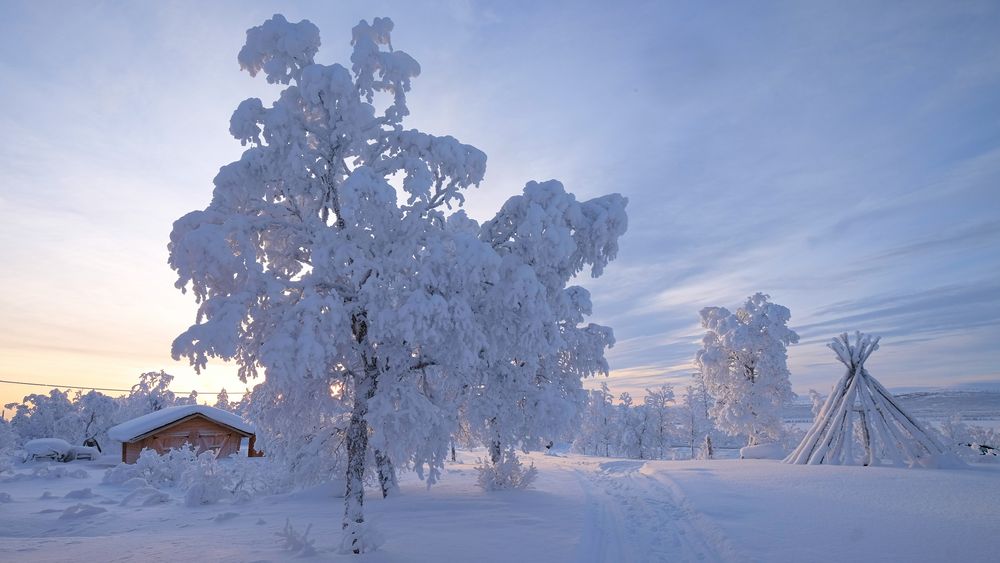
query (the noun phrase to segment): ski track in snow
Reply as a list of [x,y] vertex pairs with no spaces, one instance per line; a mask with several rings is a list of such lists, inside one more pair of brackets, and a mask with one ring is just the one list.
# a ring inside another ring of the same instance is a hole
[[727,562],[744,561],[721,530],[689,504],[680,489],[663,471],[656,473],[644,471],[647,462],[630,460],[599,463],[586,470],[576,469],[575,474],[586,494],[588,512],[585,518],[584,536],[577,553],[577,560],[591,562],[625,561],[646,562],[673,561]]

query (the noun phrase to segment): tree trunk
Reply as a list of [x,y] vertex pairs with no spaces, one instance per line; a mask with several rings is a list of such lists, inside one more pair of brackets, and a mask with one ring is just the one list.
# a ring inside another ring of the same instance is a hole
[[[363,524],[364,482],[365,464],[368,441],[368,427],[366,417],[368,409],[368,401],[373,383],[366,373],[362,380],[357,382],[356,386],[355,401],[346,435],[347,455],[347,467],[345,501],[345,513],[342,527],[346,529],[351,523]],[[360,549],[355,548],[353,553],[360,553]]]
[[500,461],[502,456],[501,443],[499,440],[495,440],[490,443],[489,449],[490,451],[490,458],[493,465],[496,466]]
[[374,453],[378,478],[383,498],[387,497],[390,491],[397,488],[397,482],[395,470],[390,458],[387,454],[377,448]]

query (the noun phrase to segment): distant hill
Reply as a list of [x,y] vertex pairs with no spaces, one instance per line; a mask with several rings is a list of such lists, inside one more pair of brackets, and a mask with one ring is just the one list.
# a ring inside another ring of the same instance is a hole
[[[1000,391],[985,390],[973,391],[943,389],[903,393],[895,395],[902,408],[916,417],[931,420],[944,420],[958,414],[966,421],[985,420],[1000,420]],[[807,422],[812,420],[811,408],[807,396],[801,396],[785,408],[784,417],[787,422]]]

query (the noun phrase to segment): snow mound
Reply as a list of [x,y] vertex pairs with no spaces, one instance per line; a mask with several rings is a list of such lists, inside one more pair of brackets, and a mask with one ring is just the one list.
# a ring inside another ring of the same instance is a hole
[[85,518],[102,513],[107,512],[107,509],[87,504],[81,503],[67,508],[59,518],[60,520]]
[[170,498],[167,494],[153,487],[143,487],[132,491],[118,504],[121,506],[149,506],[169,502]]
[[165,408],[136,418],[115,426],[108,430],[108,435],[111,439],[121,442],[127,442],[144,434],[192,415],[198,414],[217,422],[249,434],[254,434],[254,427],[236,414],[217,408],[204,405],[184,405]]
[[56,438],[40,438],[31,440],[24,444],[24,448],[29,455],[35,457],[53,456],[57,458],[65,458],[74,448],[64,440]]
[[760,444],[762,445],[747,446],[740,449],[740,459],[784,459],[787,453],[784,447],[779,444]]
[[64,498],[82,499],[86,499],[91,498],[95,496],[93,493],[91,488],[87,487],[82,489],[74,490],[69,492],[64,495]]

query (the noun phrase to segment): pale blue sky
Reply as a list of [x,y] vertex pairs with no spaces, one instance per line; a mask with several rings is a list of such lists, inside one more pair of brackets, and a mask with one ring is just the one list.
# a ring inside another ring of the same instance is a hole
[[[415,57],[424,68],[410,97],[411,126],[476,145],[489,155],[487,181],[468,197],[470,214],[485,219],[528,180],[558,178],[582,198],[617,190],[630,198],[630,229],[605,277],[585,284],[593,290],[596,320],[614,326],[619,342],[610,354],[615,392],[686,379],[699,337],[697,311],[707,305],[734,306],[756,290],[791,308],[793,326],[803,339],[789,351],[794,389],[827,389],[841,373],[824,342],[841,331],[858,329],[883,335],[883,348],[870,360],[872,372],[891,388],[1000,381],[1000,53],[1000,4],[993,2],[607,2],[454,2],[327,2],[97,3],[7,2],[0,26],[0,325],[0,378],[127,388],[141,371],[164,369],[178,376],[177,390],[240,388],[230,367],[216,365],[200,378],[169,358],[170,340],[194,319],[194,302],[174,289],[165,248],[172,220],[207,203],[217,167],[237,158],[242,147],[227,134],[230,112],[247,96],[272,99],[278,90],[240,71],[235,59],[247,29],[277,12],[316,23],[322,32],[321,63],[347,62],[351,27],[362,17],[392,16],[394,45]],[[31,389],[0,385],[0,401],[16,399]]]

